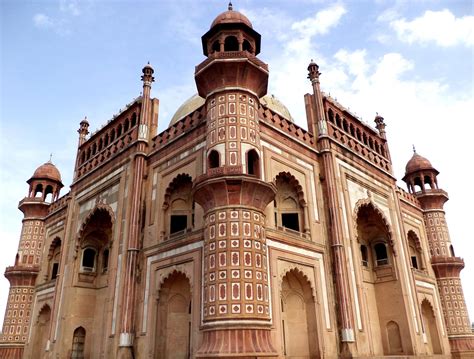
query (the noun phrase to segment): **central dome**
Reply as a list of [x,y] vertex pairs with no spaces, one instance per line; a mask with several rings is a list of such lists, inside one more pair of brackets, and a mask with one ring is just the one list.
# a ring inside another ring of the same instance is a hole
[[252,29],[252,25],[250,21],[246,16],[239,12],[233,10],[232,5],[230,2],[229,5],[228,10],[218,15],[213,22],[212,21],[211,28],[212,28],[217,25],[222,24],[227,24],[231,23],[233,24],[238,23],[242,23],[246,25]]
[[[199,94],[195,94],[187,100],[177,109],[170,122],[168,127],[172,126],[201,107],[205,104],[205,99],[198,95]],[[275,113],[291,122],[295,122],[294,121],[287,107],[277,98],[273,95],[268,94],[260,98],[260,102],[263,107],[268,108]]]

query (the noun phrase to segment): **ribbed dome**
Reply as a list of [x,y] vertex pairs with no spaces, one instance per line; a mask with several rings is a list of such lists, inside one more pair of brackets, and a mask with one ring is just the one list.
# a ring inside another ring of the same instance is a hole
[[212,28],[217,25],[222,24],[227,24],[231,23],[233,24],[238,23],[242,23],[252,28],[252,25],[250,21],[246,16],[241,13],[237,11],[232,10],[228,10],[218,15],[213,22],[212,21],[211,28]]
[[61,175],[59,171],[54,164],[50,162],[47,162],[42,165],[36,169],[32,177],[31,177],[29,181],[30,181],[34,179],[49,179],[57,182],[61,182]]
[[[173,116],[169,124],[169,128],[175,124],[188,115],[192,113],[205,104],[205,100],[197,94],[195,94],[184,102],[177,110]],[[277,98],[273,95],[268,94],[260,98],[260,103],[265,107],[276,113],[280,116],[294,123],[294,121],[287,107]]]
[[429,160],[421,156],[415,152],[414,153],[412,157],[408,162],[406,166],[406,170],[405,175],[418,171],[423,170],[435,170]]

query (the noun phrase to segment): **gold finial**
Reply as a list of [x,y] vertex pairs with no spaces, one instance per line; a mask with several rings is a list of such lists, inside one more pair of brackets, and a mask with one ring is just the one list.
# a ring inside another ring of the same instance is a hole
[[228,8],[229,11],[232,11],[233,10],[233,6],[231,1],[229,1]]

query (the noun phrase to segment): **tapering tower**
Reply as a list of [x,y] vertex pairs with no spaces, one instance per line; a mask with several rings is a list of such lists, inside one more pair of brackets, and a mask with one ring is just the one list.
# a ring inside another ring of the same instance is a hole
[[265,234],[265,208],[274,198],[276,189],[273,184],[264,182],[261,155],[258,112],[259,98],[266,94],[268,79],[268,67],[256,57],[260,50],[260,36],[246,17],[232,8],[230,3],[227,11],[221,14],[214,20],[209,31],[202,38],[203,51],[207,58],[196,67],[195,79],[199,95],[205,98],[207,137],[205,153],[207,157],[203,175],[197,178],[194,187],[194,198],[205,210],[205,233],[202,314],[203,342],[198,352],[198,357],[265,357],[277,355],[270,337],[271,317],[268,261]]
[[448,336],[453,354],[469,351],[470,355],[474,354],[474,336],[471,329],[467,308],[465,302],[460,276],[460,272],[464,267],[464,259],[456,257],[451,241],[445,217],[444,204],[448,199],[448,193],[438,187],[437,178],[438,172],[427,159],[421,156],[414,150],[414,154],[406,166],[406,172],[403,179],[407,184],[408,190],[418,198],[422,207],[431,258],[431,263],[436,276]]
[[61,176],[57,168],[50,161],[37,168],[33,175],[27,182],[29,186],[28,196],[19,202],[19,208],[24,214],[19,246],[14,265],[6,268],[5,277],[10,281],[10,288],[0,344],[0,358],[21,358],[24,346],[27,340],[30,326],[35,284],[39,269],[44,240],[44,220],[47,214],[50,203],[58,198],[62,187]]

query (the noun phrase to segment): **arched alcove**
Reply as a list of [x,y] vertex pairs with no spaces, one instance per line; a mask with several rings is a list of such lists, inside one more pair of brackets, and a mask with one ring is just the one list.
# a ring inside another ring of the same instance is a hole
[[281,315],[282,337],[284,348],[284,356],[291,358],[309,358],[318,357],[319,351],[315,305],[310,284],[300,272],[296,270],[290,270],[284,275],[281,286],[281,291],[280,295],[281,299]]
[[164,280],[159,289],[156,317],[155,358],[171,358],[184,359],[192,356],[191,333],[192,333],[191,310],[192,310],[190,281],[183,273],[174,271]]

